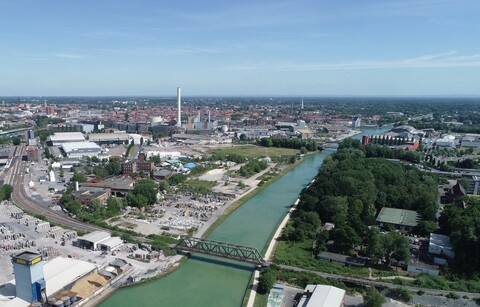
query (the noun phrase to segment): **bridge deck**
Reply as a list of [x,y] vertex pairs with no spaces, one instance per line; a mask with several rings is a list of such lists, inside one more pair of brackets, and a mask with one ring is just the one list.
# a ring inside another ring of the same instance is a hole
[[250,247],[217,241],[201,239],[192,237],[184,237],[177,246],[176,249],[180,251],[193,252],[216,256],[236,260],[263,266],[267,265],[267,263],[257,249]]

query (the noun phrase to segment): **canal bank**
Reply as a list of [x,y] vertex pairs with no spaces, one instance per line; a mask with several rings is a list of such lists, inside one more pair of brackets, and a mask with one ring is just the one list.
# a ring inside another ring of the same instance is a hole
[[[178,269],[167,277],[137,286],[119,290],[101,304],[101,306],[129,306],[133,305],[156,306],[160,305],[171,306],[240,306],[249,285],[254,266],[202,255],[194,255]],[[208,239],[249,246],[262,250],[286,213],[298,197],[299,193],[316,175],[321,164],[328,153],[318,153],[310,156],[306,156],[300,164],[247,201],[228,217],[209,235]],[[365,134],[375,134],[379,131],[366,131]]]

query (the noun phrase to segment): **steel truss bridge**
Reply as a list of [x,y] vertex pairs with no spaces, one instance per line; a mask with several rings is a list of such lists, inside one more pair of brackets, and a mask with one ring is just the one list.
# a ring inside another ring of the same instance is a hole
[[184,237],[176,247],[177,251],[182,252],[199,253],[221,257],[255,264],[261,266],[267,266],[267,263],[257,249],[250,247],[238,245],[217,241],[208,240],[192,237]]

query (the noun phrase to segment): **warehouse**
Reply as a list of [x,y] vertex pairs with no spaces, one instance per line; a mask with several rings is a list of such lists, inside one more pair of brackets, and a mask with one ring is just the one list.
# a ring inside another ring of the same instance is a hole
[[118,237],[112,237],[108,232],[100,231],[95,231],[80,237],[79,237],[76,243],[76,246],[83,249],[100,250],[108,251],[118,249],[124,242]]
[[99,250],[104,251],[111,252],[119,248],[123,245],[123,240],[119,237],[111,237],[107,239],[99,243],[98,242],[98,246]]
[[49,146],[59,146],[65,143],[74,142],[84,142],[85,140],[85,135],[79,132],[61,132],[59,133],[55,133],[51,135],[47,141]]
[[67,158],[80,158],[86,156],[91,157],[95,156],[96,158],[101,153],[101,149],[97,144],[90,142],[73,142],[69,143],[63,143],[61,147]]
[[129,135],[126,133],[96,133],[94,134],[89,134],[88,138],[90,142],[94,142],[100,145],[103,144],[124,144],[129,141]]
[[389,225],[393,227],[398,229],[402,229],[408,231],[412,231],[413,229],[418,223],[421,219],[419,215],[416,211],[400,209],[383,207],[378,215],[376,220],[379,225],[383,227]]

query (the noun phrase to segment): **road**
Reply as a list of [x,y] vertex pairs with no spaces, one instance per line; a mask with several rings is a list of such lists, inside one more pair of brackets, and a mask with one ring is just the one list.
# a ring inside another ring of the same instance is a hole
[[25,172],[25,168],[22,162],[22,157],[25,153],[25,147],[22,145],[17,146],[16,154],[12,159],[8,172],[5,173],[5,183],[12,185],[14,189],[11,197],[13,202],[18,206],[24,210],[32,213],[39,214],[46,217],[48,220],[75,230],[79,230],[89,232],[99,230],[105,230],[101,228],[87,223],[81,222],[71,218],[62,211],[55,211],[47,207],[43,204],[29,197],[25,191],[25,181],[24,176]]
[[470,298],[480,298],[480,293],[475,293],[456,291],[449,291],[409,286],[404,286],[375,280],[371,280],[367,278],[359,278],[343,276],[340,275],[321,272],[309,270],[297,267],[285,265],[277,265],[281,268],[295,271],[312,273],[326,278],[330,278],[335,279],[340,281],[357,285],[366,286],[372,286],[386,288],[396,288],[401,287],[414,292],[423,291],[428,294],[439,296],[444,296],[450,293],[457,293],[460,297],[467,296]]

